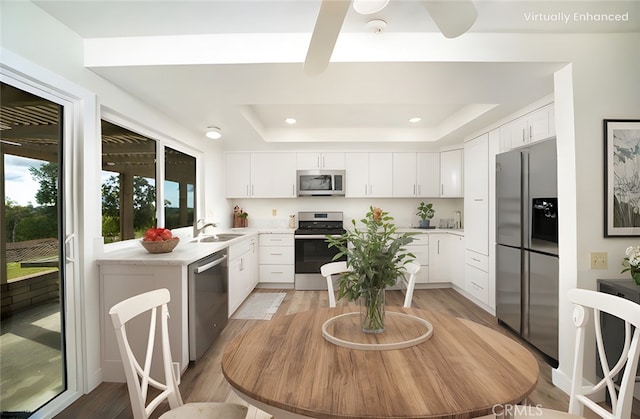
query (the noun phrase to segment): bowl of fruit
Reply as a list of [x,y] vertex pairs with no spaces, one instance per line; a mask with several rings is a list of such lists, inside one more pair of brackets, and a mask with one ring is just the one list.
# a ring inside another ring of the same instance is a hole
[[179,244],[179,238],[173,236],[171,230],[159,227],[157,228],[150,228],[146,231],[141,243],[144,248],[150,253],[154,254],[159,253],[169,253]]

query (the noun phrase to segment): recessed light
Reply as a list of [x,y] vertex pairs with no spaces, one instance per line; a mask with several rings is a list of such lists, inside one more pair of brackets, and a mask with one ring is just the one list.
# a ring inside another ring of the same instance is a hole
[[419,117],[413,117],[409,119],[409,122],[412,123],[417,123],[421,121],[422,119]]
[[286,124],[292,125],[296,123],[298,121],[294,118],[289,117],[284,120]]
[[205,135],[209,138],[214,140],[219,139],[222,137],[221,129],[218,127],[208,127]]

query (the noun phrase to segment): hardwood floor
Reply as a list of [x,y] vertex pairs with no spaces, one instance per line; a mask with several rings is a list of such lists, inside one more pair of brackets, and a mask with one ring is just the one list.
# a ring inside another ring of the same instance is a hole
[[[225,344],[251,326],[263,320],[243,320],[231,319],[219,338],[200,361],[190,366],[182,377],[180,388],[184,401],[230,401],[246,404],[236,396],[222,375],[220,361]],[[82,397],[56,417],[62,419],[84,417],[107,418],[132,418],[126,384],[102,383],[92,392]],[[494,317],[451,289],[433,289],[431,290],[416,290],[414,294],[413,306],[417,308],[427,308],[444,312],[450,315],[469,319],[500,331],[505,334],[512,335],[497,324]],[[566,411],[568,407],[568,396],[560,390],[554,387],[551,381],[551,368],[540,355],[533,351],[540,362],[540,375],[537,387],[530,397],[528,402],[533,405],[539,404],[546,408]],[[325,291],[302,291],[286,290],[287,294],[274,318],[319,307],[328,307],[328,297]],[[388,305],[402,305],[404,295],[399,291],[388,291],[386,297]],[[253,419],[269,418],[270,416],[250,406],[248,418]],[[151,417],[155,418],[168,409],[167,404],[158,408]],[[283,292],[283,290],[265,290],[259,289],[254,292]],[[633,419],[639,419],[634,413]],[[345,304],[342,300],[337,305]],[[352,305],[356,303],[346,303]]]

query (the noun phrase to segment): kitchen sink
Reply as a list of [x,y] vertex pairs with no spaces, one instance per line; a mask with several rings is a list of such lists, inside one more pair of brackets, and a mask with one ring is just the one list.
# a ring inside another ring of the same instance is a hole
[[213,242],[225,242],[244,235],[245,234],[233,233],[223,233],[221,234],[206,236],[198,237],[192,240],[192,242],[212,243]]

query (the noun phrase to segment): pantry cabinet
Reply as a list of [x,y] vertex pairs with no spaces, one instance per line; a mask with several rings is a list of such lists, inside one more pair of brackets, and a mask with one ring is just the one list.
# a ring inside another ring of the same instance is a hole
[[345,152],[297,152],[297,170],[312,170],[316,169],[337,170],[345,170]]
[[464,204],[466,248],[484,255],[488,255],[488,250],[489,233],[488,229],[489,221],[489,204],[488,200],[489,194],[489,134],[487,133],[465,143],[464,150],[467,157],[464,162],[464,172],[470,175],[464,178]]
[[462,149],[440,152],[440,192],[439,196],[444,198],[457,197],[455,198],[463,197],[463,165],[464,155]]
[[393,182],[392,181],[392,153],[386,152],[384,153],[346,153],[346,197],[350,198],[367,197],[392,197]]
[[393,153],[393,186],[392,184],[393,197],[438,197],[440,189],[440,154],[424,152],[417,153],[409,152],[400,152],[398,153]]

